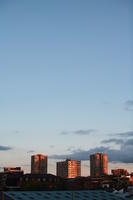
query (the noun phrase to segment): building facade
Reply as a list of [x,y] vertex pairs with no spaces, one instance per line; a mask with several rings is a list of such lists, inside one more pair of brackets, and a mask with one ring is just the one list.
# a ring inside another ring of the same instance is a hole
[[34,174],[47,174],[47,156],[45,155],[38,154],[36,155],[31,156],[31,173]]
[[108,174],[108,158],[107,154],[97,153],[96,154],[90,155],[90,175],[93,177],[97,177],[104,176]]
[[20,167],[4,167],[4,173],[15,174],[24,174],[24,171],[20,169],[22,168]]
[[129,172],[125,169],[112,169],[111,172],[114,176],[128,176],[129,174]]
[[81,176],[81,161],[77,160],[75,160],[67,159],[66,161],[58,162],[56,164],[56,172],[57,176],[59,176],[63,178],[74,178],[80,176]]

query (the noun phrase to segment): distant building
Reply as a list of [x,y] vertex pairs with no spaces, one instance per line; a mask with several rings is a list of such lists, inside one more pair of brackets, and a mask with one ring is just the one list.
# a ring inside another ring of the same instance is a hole
[[111,171],[114,176],[125,176],[129,175],[129,172],[127,170],[123,169],[115,169],[111,170]]
[[45,155],[38,154],[36,155],[31,156],[31,173],[34,174],[47,174],[47,156]]
[[66,161],[58,162],[56,164],[56,172],[57,176],[59,176],[63,178],[74,178],[80,176],[81,176],[81,161],[77,160],[75,160],[67,159]]
[[21,171],[21,167],[4,167],[4,173],[15,174],[23,174],[24,173],[22,169]]
[[103,176],[108,174],[108,158],[107,154],[97,153],[95,154],[90,156],[90,175],[93,177],[98,177]]

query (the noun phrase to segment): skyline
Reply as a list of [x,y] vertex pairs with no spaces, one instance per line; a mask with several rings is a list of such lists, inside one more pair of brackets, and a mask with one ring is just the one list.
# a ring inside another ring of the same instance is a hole
[[[98,161],[102,163],[100,164],[99,165],[99,173],[104,173],[108,175],[111,175],[113,170],[124,170],[128,172],[130,175],[130,173],[132,174],[133,172],[131,171],[127,171],[126,167],[125,169],[124,166],[124,165],[120,167],[119,163],[117,161],[117,166],[114,167],[113,165],[111,166],[108,159],[108,154],[99,152],[95,152],[97,153],[90,154],[88,159],[89,165],[83,164],[84,160],[74,159],[69,158],[57,160],[56,161],[54,168],[55,167],[53,175],[59,176],[58,173],[60,173],[57,168],[58,163],[62,165],[60,167],[64,166],[61,164],[65,164],[67,161],[78,162],[80,165],[80,176],[93,176],[91,171],[94,170],[94,171],[92,172],[96,174],[97,170],[95,171],[96,168],[93,166],[97,165],[97,160],[100,160]],[[28,172],[24,170],[23,165],[21,167],[20,163],[18,166],[10,166],[10,164],[9,163],[7,168],[7,166],[2,168],[1,166],[0,168],[0,172],[5,172],[8,170],[17,170],[22,172],[25,174],[29,173],[30,174],[50,174],[49,168],[52,167],[48,164],[49,159],[52,159],[47,156],[48,155],[40,154],[33,154],[35,155],[31,155],[30,160],[30,166],[29,164],[30,169]],[[87,173],[87,174],[84,173],[84,169],[85,167],[88,168]],[[73,169],[74,166],[70,164],[70,165]],[[122,164],[124,164],[123,162]],[[131,162],[130,164],[132,164]],[[115,168],[112,168],[113,167]],[[62,172],[61,173],[62,175]]]
[[[46,154],[51,157],[50,166],[50,171],[54,171],[54,162],[59,158],[64,159],[68,156],[87,159],[87,155],[93,151],[102,150],[110,154],[110,165],[117,166],[121,160],[124,167],[133,172],[133,157],[131,153],[133,149],[133,125],[132,121],[133,113],[132,72],[133,74],[132,45],[132,20],[133,16],[132,11],[133,2],[131,0],[93,1],[87,1],[81,2],[80,0],[66,1],[44,1],[40,0],[39,3],[33,0],[19,2],[15,0],[11,1],[7,0],[0,2],[0,66],[0,135],[1,139],[0,146],[0,167],[8,166],[9,163],[14,166],[19,163],[23,164],[28,172],[29,160],[30,154],[39,153]],[[84,173],[88,174],[89,170]],[[123,158],[121,153],[124,153]]]

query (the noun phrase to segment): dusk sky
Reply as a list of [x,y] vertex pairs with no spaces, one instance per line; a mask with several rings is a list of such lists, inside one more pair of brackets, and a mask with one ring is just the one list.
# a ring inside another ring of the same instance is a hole
[[108,153],[109,159],[109,169],[119,167],[127,168],[129,171],[133,171],[133,77],[133,36],[133,0],[127,0],[52,0],[24,0],[20,1],[16,0],[0,0],[0,167],[7,166],[22,166],[26,171],[30,171],[30,158],[32,154],[41,153],[49,156],[49,172],[55,173],[55,162],[59,159],[71,158],[84,160],[82,168],[82,175],[89,175],[89,155],[98,151]]

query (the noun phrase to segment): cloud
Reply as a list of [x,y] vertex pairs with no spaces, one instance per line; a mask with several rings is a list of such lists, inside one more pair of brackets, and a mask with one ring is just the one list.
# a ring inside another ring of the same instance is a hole
[[73,134],[76,135],[88,135],[97,131],[94,129],[89,129],[85,130],[81,129],[80,130],[72,131],[65,131],[60,133],[63,135]]
[[129,100],[125,102],[125,109],[129,111],[133,111],[133,100]]
[[65,150],[70,152],[74,150],[76,148],[73,146],[71,146],[67,148],[67,149]]
[[100,152],[102,151],[103,152],[108,148],[104,147],[98,147],[98,148],[87,150],[89,151],[78,149],[73,151],[69,154],[65,154],[57,155],[56,154],[51,156],[49,156],[49,158],[60,159],[65,159],[69,158],[79,160],[89,160],[90,153],[91,154],[101,151]]
[[53,145],[48,146],[51,148],[52,148],[56,147]]
[[121,150],[122,148],[125,149],[125,148],[129,148],[129,146],[133,146],[133,139],[123,139],[125,140],[112,138],[111,139],[105,140],[102,141],[103,144],[107,144],[112,143],[120,145]]
[[27,151],[27,153],[35,153],[35,151],[34,150],[31,150]]
[[30,167],[32,165],[30,164],[21,164],[22,167]]
[[12,147],[8,146],[4,146],[0,145],[0,151],[8,151],[14,149]]
[[128,139],[130,140],[125,141],[124,145],[127,146],[133,146],[133,139]]
[[[95,147],[97,148],[92,148],[87,150],[70,148],[67,149],[69,152],[65,154],[57,154],[49,156],[49,158],[56,159],[63,159],[63,160],[68,158],[72,159],[81,160],[89,160],[90,155],[99,152],[108,154],[109,163],[110,162],[116,162],[129,163],[133,163],[133,153],[132,155],[133,149],[133,139],[130,137],[133,137],[133,131],[126,131],[128,132],[124,132],[112,134],[110,135],[114,136],[114,135],[119,138],[112,138],[105,140],[102,141],[103,146]],[[115,149],[117,148],[109,147],[105,146],[105,144],[110,144],[110,143],[119,145],[119,148]],[[81,135],[82,135],[82,131],[80,130],[80,131],[69,132],[65,132],[65,134],[77,134],[81,131]]]
[[116,144],[123,144],[124,141],[122,139],[110,138],[112,139],[103,140],[102,143],[105,144],[113,143]]
[[15,134],[19,134],[21,132],[19,130],[15,130]]
[[133,131],[129,131],[127,132],[119,133],[113,134],[113,135],[121,137],[133,137]]
[[[129,163],[133,163],[133,139],[131,140],[122,141],[122,143],[120,145],[119,149],[115,149],[103,146],[98,147],[87,150],[83,150],[81,149],[75,150],[68,154],[54,155],[50,156],[50,158],[59,159],[64,159],[62,160],[69,158],[79,160],[89,160],[90,155],[98,152],[105,153],[108,155],[109,162],[116,162]],[[114,142],[115,142],[114,138],[113,141]],[[116,142],[118,142],[117,140]],[[120,141],[119,142],[120,144]]]

